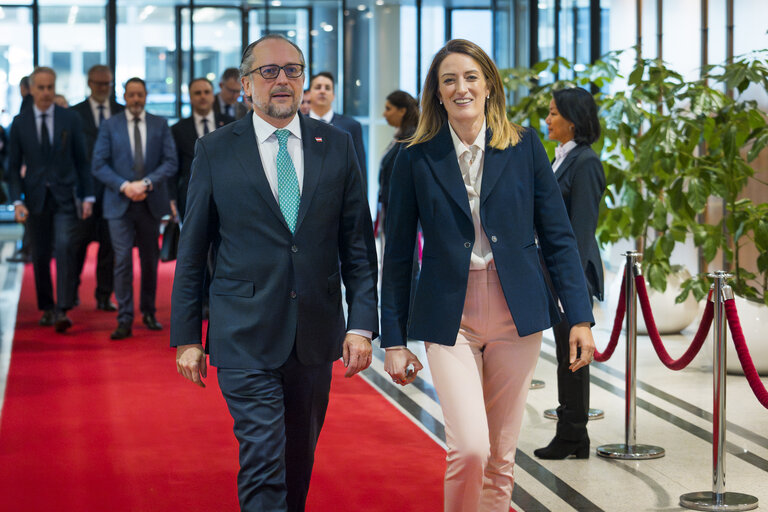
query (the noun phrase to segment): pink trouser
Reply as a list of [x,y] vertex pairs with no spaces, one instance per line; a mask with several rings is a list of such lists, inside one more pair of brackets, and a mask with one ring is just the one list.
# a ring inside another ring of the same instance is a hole
[[514,478],[514,458],[530,383],[540,351],[542,332],[520,338],[510,313],[495,268],[484,270],[471,270],[460,328],[455,346],[426,343],[427,356],[434,383],[443,411],[448,452],[444,489],[444,511],[449,512],[509,512]]

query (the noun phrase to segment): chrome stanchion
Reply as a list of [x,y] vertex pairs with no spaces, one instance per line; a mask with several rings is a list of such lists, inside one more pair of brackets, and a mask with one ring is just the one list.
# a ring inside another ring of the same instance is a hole
[[636,360],[637,338],[637,298],[634,277],[641,274],[639,261],[643,255],[638,252],[628,252],[624,254],[626,258],[625,292],[626,310],[626,337],[627,341],[626,356],[625,395],[625,444],[610,444],[597,447],[596,451],[599,456],[610,458],[638,460],[659,458],[665,456],[665,450],[657,446],[636,444]]
[[713,322],[714,326],[713,405],[713,491],[694,492],[685,494],[680,497],[680,505],[688,509],[707,511],[743,511],[757,509],[759,500],[753,496],[740,493],[725,492],[726,405],[726,349],[727,337],[724,301],[733,298],[732,289],[724,281],[732,276],[722,270],[708,275],[714,278],[713,286],[714,314]]
[[536,389],[541,389],[545,387],[545,382],[542,380],[536,379],[532,379],[531,383],[530,384],[529,389],[533,390]]
[[[598,420],[604,418],[604,412],[602,409],[592,408],[588,408],[588,420]],[[557,411],[558,410],[555,408],[545,410],[543,414],[545,418],[554,420],[558,420]]]

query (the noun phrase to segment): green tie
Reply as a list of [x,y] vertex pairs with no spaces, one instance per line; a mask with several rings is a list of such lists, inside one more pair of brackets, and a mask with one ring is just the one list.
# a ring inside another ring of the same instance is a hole
[[278,200],[281,211],[291,232],[294,234],[300,201],[300,193],[298,181],[294,165],[287,150],[287,140],[291,132],[286,129],[281,129],[274,132],[278,140],[279,146],[276,160],[278,188]]

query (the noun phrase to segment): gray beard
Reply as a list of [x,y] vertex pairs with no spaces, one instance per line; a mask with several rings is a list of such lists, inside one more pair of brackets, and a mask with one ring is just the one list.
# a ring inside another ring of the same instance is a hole
[[[298,104],[293,104],[288,107],[283,107],[269,103],[266,107],[266,110],[262,110],[269,116],[278,119],[286,119],[290,118],[297,112],[298,108]],[[258,107],[262,107],[260,104]]]

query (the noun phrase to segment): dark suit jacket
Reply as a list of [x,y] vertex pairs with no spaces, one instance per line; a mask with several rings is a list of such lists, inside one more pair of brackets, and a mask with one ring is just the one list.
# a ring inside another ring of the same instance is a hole
[[[177,201],[177,206],[180,215],[183,219],[186,207],[187,190],[190,176],[192,163],[194,156],[194,150],[198,137],[193,117],[189,117],[179,121],[171,127],[171,130],[177,151],[178,159],[178,171],[175,177],[170,182],[169,190],[170,198]],[[214,112],[215,130],[235,120],[231,117]]]
[[[223,368],[273,369],[282,366],[295,346],[298,359],[306,365],[326,363],[340,358],[346,329],[378,330],[377,297],[377,264],[369,207],[361,187],[357,164],[350,136],[324,123],[300,116],[304,165],[303,187],[295,232],[292,236],[272,192],[261,163],[251,115],[219,129],[198,141],[188,193],[187,211],[181,235],[172,296],[171,346],[200,343],[202,326],[202,274],[211,241],[218,248],[210,290],[210,307],[207,346],[212,364]],[[345,284],[348,317],[345,329],[341,282]]]
[[340,129],[349,133],[352,137],[355,151],[363,178],[363,185],[367,195],[367,167],[365,147],[363,140],[361,124],[352,118],[341,114],[334,114],[330,124]]
[[[465,299],[474,235],[474,228],[467,194],[447,123],[432,140],[401,150],[396,161],[390,190],[382,289],[382,347],[404,345],[407,337],[454,346],[459,328]],[[541,331],[560,321],[556,303],[546,284],[538,254],[537,235],[554,284],[563,304],[569,323],[593,322],[591,307],[573,233],[545,151],[534,132],[526,129],[519,144],[501,151],[486,145],[482,182],[480,213],[483,227],[490,242],[498,274],[509,309],[521,336]],[[410,315],[409,299],[416,228],[419,220],[424,234],[422,268]]]
[[[234,107],[235,113],[235,119],[238,120],[246,116],[249,112],[249,108],[241,101],[236,102]],[[213,109],[216,115],[222,115],[220,103],[219,94],[217,93],[214,98],[214,102]]]
[[[98,133],[98,128],[88,99],[69,108],[79,114],[82,121],[82,126],[86,147],[86,154],[90,173],[90,167],[94,148]],[[98,180],[94,180],[94,189],[97,202],[101,202],[103,198],[104,188],[104,184]],[[110,117],[123,111],[125,107],[119,104],[111,97],[109,101],[110,107]]]
[[603,269],[598,246],[595,236],[601,199],[606,187],[606,180],[602,165],[596,153],[587,145],[579,145],[571,150],[555,174],[577,242],[582,266],[591,296],[603,301]]
[[[119,189],[123,182],[134,180],[134,161],[128,131],[126,115],[125,111],[105,121],[99,131],[93,154],[92,167],[93,175],[106,186],[104,193],[104,219],[117,219],[124,215],[131,201]],[[177,173],[177,153],[171,133],[167,123],[163,118],[146,113],[147,137],[144,161],[145,167],[145,176],[151,180],[153,187],[146,200],[153,216],[157,219],[170,212],[169,197],[167,189],[167,181]]]
[[[23,192],[25,206],[33,213],[40,213],[43,209],[47,183],[58,204],[74,203],[76,198],[83,199],[94,194],[92,178],[88,171],[87,159],[80,118],[77,114],[55,105],[54,110],[54,124],[53,143],[50,154],[46,159],[42,156],[40,143],[37,133],[34,109],[28,108],[14,118],[10,136],[10,153],[9,164],[11,201],[19,200]],[[27,168],[25,178],[21,179],[20,171],[22,164],[26,164]]]

